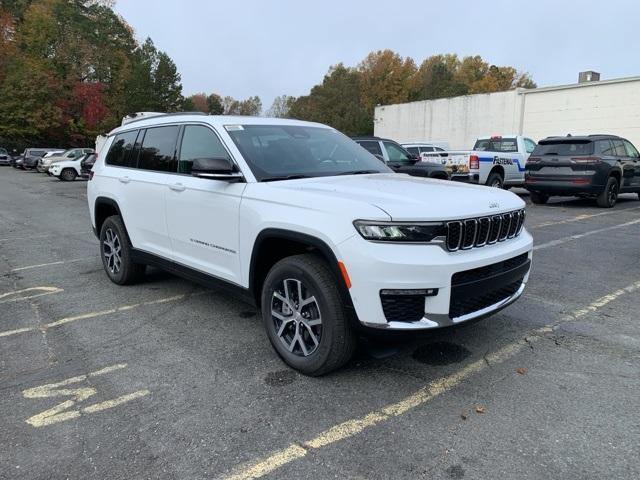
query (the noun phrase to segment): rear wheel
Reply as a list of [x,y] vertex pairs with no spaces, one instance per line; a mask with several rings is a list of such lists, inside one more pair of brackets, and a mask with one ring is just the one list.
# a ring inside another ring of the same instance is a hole
[[73,181],[77,177],[77,173],[74,169],[68,168],[67,168],[61,171],[60,178],[61,179],[65,181]]
[[487,186],[495,188],[503,188],[504,186],[504,182],[503,178],[501,174],[497,172],[492,172],[487,179],[486,184]]
[[341,367],[352,357],[356,345],[355,335],[344,310],[334,276],[325,261],[312,254],[305,254],[285,258],[274,265],[266,277],[262,290],[262,318],[270,341],[277,352],[288,365],[306,375],[319,376]]
[[596,200],[597,205],[602,208],[612,208],[615,204],[618,198],[619,186],[618,180],[614,177],[609,177],[606,185],[604,190],[599,194]]
[[121,285],[132,284],[140,281],[143,277],[147,266],[133,262],[132,257],[131,245],[123,223],[119,216],[115,215],[106,219],[101,227],[100,236],[100,249],[103,266],[107,275],[112,282]]
[[532,192],[534,191],[530,192],[530,197],[533,204],[546,204],[549,198],[549,196],[538,192]]

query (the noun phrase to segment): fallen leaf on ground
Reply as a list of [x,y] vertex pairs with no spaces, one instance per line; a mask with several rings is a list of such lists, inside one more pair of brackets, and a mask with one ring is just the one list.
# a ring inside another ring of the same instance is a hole
[[468,416],[466,412],[462,412],[460,415],[460,417],[464,420],[465,420],[469,417]]
[[521,375],[523,375],[527,373],[527,369],[523,367],[520,367],[516,369],[516,372]]
[[485,413],[485,407],[479,405],[475,407],[476,414],[477,413],[481,414]]

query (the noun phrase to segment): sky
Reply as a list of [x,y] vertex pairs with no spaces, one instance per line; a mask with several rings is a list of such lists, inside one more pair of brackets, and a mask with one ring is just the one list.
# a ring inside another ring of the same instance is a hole
[[603,80],[640,75],[640,2],[636,0],[583,1],[543,0],[520,1],[474,0],[386,0],[117,0],[115,8],[134,29],[139,41],[150,36],[158,48],[168,53],[176,63],[182,76],[183,94],[188,95],[199,92],[216,93],[242,99],[255,95],[261,96],[265,111],[277,95],[304,95],[323,78],[330,66],[341,62],[349,66],[356,66],[369,52],[389,48],[403,56],[411,56],[418,65],[429,55],[454,52],[460,56],[480,55],[491,64],[515,67],[530,74],[540,87],[577,82],[578,71],[593,70],[600,72]]

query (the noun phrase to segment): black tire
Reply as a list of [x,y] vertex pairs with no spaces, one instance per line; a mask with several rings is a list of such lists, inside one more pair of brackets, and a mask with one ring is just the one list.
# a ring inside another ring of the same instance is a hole
[[[262,318],[268,337],[279,356],[291,367],[306,375],[319,376],[339,368],[349,361],[353,354],[356,344],[356,336],[345,313],[335,277],[324,260],[312,254],[304,254],[285,258],[274,265],[269,272],[262,287]],[[286,306],[277,296],[286,297],[286,288],[290,289],[288,297],[297,310],[285,314]],[[315,299],[314,303],[301,307],[297,307],[301,303],[296,281],[301,283],[302,301]],[[318,320],[322,322],[316,326],[309,327],[307,323]],[[278,313],[284,320],[275,317],[273,313]],[[286,345],[287,340],[292,348],[292,352]],[[318,343],[313,342],[314,337]]]
[[[126,285],[133,284],[143,279],[146,268],[146,265],[134,263],[131,254],[131,244],[127,232],[121,219],[117,214],[106,219],[101,227],[100,236],[100,253],[104,269],[107,275],[111,281],[119,285]],[[116,241],[120,248],[119,264],[116,269],[115,258],[106,256],[112,249],[112,245],[116,245]]]
[[537,192],[530,191],[530,198],[533,204],[546,204],[549,199],[548,195]]
[[604,189],[598,196],[596,200],[597,205],[602,208],[612,208],[615,204],[617,200],[619,192],[619,185],[618,180],[614,177],[609,177],[606,185]]
[[60,174],[59,178],[64,181],[73,181],[77,178],[77,173],[74,169],[70,168],[64,168]]
[[492,172],[488,177],[486,183],[487,186],[497,188],[504,188],[504,180],[502,175],[498,172]]

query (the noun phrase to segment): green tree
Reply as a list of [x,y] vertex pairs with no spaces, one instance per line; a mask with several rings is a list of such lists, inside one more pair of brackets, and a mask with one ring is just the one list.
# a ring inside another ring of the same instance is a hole
[[288,117],[293,104],[295,103],[296,99],[295,97],[286,95],[282,95],[275,98],[273,102],[271,107],[266,111],[266,116],[270,117],[279,118],[284,118]]
[[173,60],[165,52],[159,52],[158,54],[156,67],[153,73],[154,90],[159,110],[165,112],[174,112],[180,110],[183,100],[182,92],[181,77]]
[[208,109],[208,113],[212,115],[220,115],[224,114],[224,108],[222,99],[218,94],[212,93],[206,98]]

